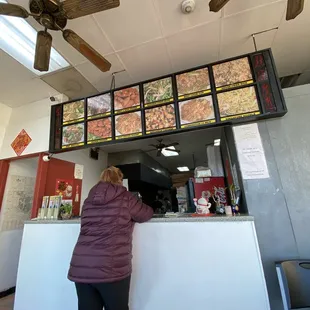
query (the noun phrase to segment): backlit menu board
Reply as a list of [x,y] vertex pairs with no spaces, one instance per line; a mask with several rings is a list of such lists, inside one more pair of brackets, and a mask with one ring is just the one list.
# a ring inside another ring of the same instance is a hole
[[91,144],[103,142],[112,140],[112,128],[111,117],[107,117],[107,118],[89,121],[87,124],[87,144]]
[[114,92],[114,106],[115,114],[136,110],[140,108],[140,97],[139,86],[133,86],[135,87],[131,87],[119,90]]
[[84,100],[79,100],[79,101],[67,103],[63,105],[63,125],[65,125],[73,123],[84,120],[84,109],[85,107]]
[[173,95],[172,80],[171,76],[166,78],[156,80],[143,84],[144,96],[144,105],[145,107],[149,107],[169,102],[174,102]]
[[128,113],[120,115],[115,116],[115,138],[116,140],[128,138],[137,137],[142,135],[142,124],[141,113],[142,112],[138,111],[136,112]]
[[62,140],[62,148],[70,148],[74,147],[83,146],[84,144],[84,123],[78,123],[80,124],[76,124],[65,126],[63,127]]
[[177,75],[176,76],[178,99],[184,99],[194,97],[199,95],[203,95],[211,93],[211,87],[208,67],[196,70],[187,72]]
[[181,128],[186,128],[194,126],[199,126],[214,123],[216,122],[215,117],[213,102],[212,96],[206,96],[184,101],[179,103],[180,119],[181,124]]
[[271,50],[264,50],[258,52],[191,69],[155,79],[124,87],[86,98],[52,106],[51,121],[50,149],[52,153],[65,149],[91,146],[137,139],[149,136],[157,136],[170,131],[172,133],[206,127],[218,126],[282,116],[287,112],[279,80],[276,73],[272,56]]
[[222,121],[228,120],[230,119],[241,118],[260,114],[258,101],[256,93],[255,87],[251,86],[252,87],[247,87],[240,89],[228,91],[221,93],[217,95],[220,115]]
[[173,104],[168,104],[170,105],[166,105],[145,110],[145,112],[146,134],[150,134],[156,132],[162,132],[176,129],[176,127],[175,108]]
[[108,93],[107,94],[103,94],[98,96],[91,97],[87,99],[87,119],[92,119],[107,116],[111,114],[111,95],[112,94]]
[[250,66],[248,57],[244,57],[239,59],[238,59],[221,63],[213,66],[213,71],[216,88],[217,92],[218,91],[238,86],[242,86],[246,84],[249,84],[253,83],[253,78]]

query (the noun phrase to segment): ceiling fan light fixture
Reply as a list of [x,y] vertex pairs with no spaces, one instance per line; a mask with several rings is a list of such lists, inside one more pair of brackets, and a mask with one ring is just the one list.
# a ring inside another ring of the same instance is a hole
[[191,170],[186,166],[182,166],[184,167],[177,167],[178,171],[183,172],[187,172]]
[[[23,19],[8,16],[0,15],[0,48],[27,68],[37,75],[40,75],[52,72],[54,72],[67,67],[71,65],[53,48],[51,48],[51,55],[49,67],[49,72],[41,72],[33,68],[34,56],[36,47],[37,31],[31,26]],[[1,3],[7,3],[3,0],[0,0]]]
[[174,146],[170,146],[170,147],[163,148],[161,151],[162,155],[164,155],[166,157],[179,156],[179,153],[176,151],[174,150],[176,150]]

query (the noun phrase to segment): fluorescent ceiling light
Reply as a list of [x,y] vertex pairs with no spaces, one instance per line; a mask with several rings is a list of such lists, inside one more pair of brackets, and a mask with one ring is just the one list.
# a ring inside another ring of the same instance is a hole
[[177,169],[181,172],[185,172],[190,171],[188,167],[186,166],[182,167],[177,167]]
[[[59,70],[60,69],[67,67],[70,65],[52,46],[51,52],[50,63],[48,72],[42,72],[38,71],[33,68],[34,59],[36,42],[37,35],[37,31],[31,26],[22,18],[12,17],[0,15],[0,48],[30,70],[37,75],[41,75]],[[7,1],[1,0],[0,1],[4,3]]]
[[175,156],[179,156],[179,154],[180,153],[176,152],[170,150],[175,150],[175,147],[173,146],[171,146],[167,148],[163,148],[161,152],[164,156],[168,157]]
[[221,140],[222,139],[215,139],[214,142],[214,146],[220,146]]

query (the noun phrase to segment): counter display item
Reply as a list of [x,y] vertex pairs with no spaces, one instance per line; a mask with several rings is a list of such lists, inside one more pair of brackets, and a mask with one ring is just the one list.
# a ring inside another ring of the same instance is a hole
[[116,129],[115,133],[116,139],[128,138],[131,137],[138,136],[142,135],[142,129],[141,112],[132,112],[134,113],[130,113],[121,115],[115,117],[115,129]]
[[49,202],[46,219],[51,220],[57,220],[58,218],[58,213],[60,206],[62,198],[61,196],[50,196],[49,198]]
[[112,129],[111,118],[109,117],[107,118],[90,121],[87,124],[87,143],[90,144],[113,140],[112,139]]
[[136,86],[132,87],[119,90],[114,92],[114,105],[115,113],[119,113],[127,111],[135,110],[140,108],[140,97],[139,86]]
[[170,105],[163,106],[150,109],[149,109],[145,111],[146,129],[146,133],[148,134],[153,132],[157,132],[175,129],[176,128],[176,124],[175,113],[174,105],[170,104]]
[[47,210],[49,203],[49,196],[44,196],[42,200],[42,204],[40,209],[39,207],[38,214],[37,218],[41,219],[45,219],[47,215]]
[[252,87],[248,87],[236,90],[229,91],[221,93],[217,95],[218,99],[218,103],[220,112],[221,120],[225,120],[233,118],[239,118],[248,116],[252,115],[256,115],[260,114],[258,101],[255,89],[252,85]]
[[98,96],[92,97],[87,99],[87,113],[88,119],[96,118],[106,116],[111,114],[111,97],[110,93],[106,94],[103,94]]
[[78,101],[64,104],[63,107],[63,123],[64,125],[69,124],[80,121],[84,120],[84,100],[80,100]]
[[59,216],[62,220],[66,220],[71,218],[72,214],[73,206],[73,201],[71,200],[62,200],[61,205],[59,209]]
[[77,124],[63,127],[62,146],[62,148],[66,148],[78,146],[83,146],[84,144],[84,123],[79,123],[81,124]]
[[179,103],[180,114],[181,124],[181,128],[185,128],[191,126],[195,126],[204,125],[210,123],[215,123],[215,117],[213,103],[212,96],[207,96],[185,101]]
[[202,68],[204,69],[200,69],[184,73],[176,76],[177,87],[178,93],[178,98],[181,99],[187,98],[192,96],[203,94],[212,92],[210,90],[211,86],[210,85],[209,71],[208,68]]
[[146,107],[152,106],[168,102],[172,102],[173,100],[172,80],[171,77],[161,79],[146,83],[143,85],[144,93],[144,102]]
[[250,67],[248,57],[238,59],[218,64],[213,66],[213,71],[215,82],[217,89],[224,86],[246,82],[253,82],[253,78]]

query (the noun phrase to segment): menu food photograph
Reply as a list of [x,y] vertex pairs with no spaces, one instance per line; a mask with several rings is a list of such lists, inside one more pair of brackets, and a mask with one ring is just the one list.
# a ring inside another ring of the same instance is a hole
[[88,144],[97,143],[105,141],[108,141],[112,139],[112,131],[111,118],[109,117],[107,118],[90,121],[88,122],[87,127],[87,142]]
[[212,96],[206,96],[202,97],[185,101],[179,103],[181,125],[181,129],[182,128],[188,127],[188,124],[198,125],[202,125],[210,123],[215,122],[215,117],[213,103]]
[[68,147],[78,146],[84,144],[84,123],[79,123],[81,124],[76,124],[68,126],[63,127],[62,146],[63,148]]
[[136,87],[132,87],[119,90],[114,92],[114,105],[115,113],[116,113],[128,110],[132,110],[135,108],[139,109],[140,105],[140,97],[139,86],[134,86]]
[[151,103],[155,103],[159,104],[167,102],[172,102],[173,100],[172,81],[171,77],[167,77],[169,78],[165,78],[147,83],[146,82],[143,86],[144,94],[144,100],[145,106],[151,106]]
[[238,59],[213,66],[213,71],[216,87],[217,88],[238,83],[247,82],[245,81],[253,82],[253,78],[248,58],[244,57],[245,58]]
[[175,129],[176,124],[175,115],[175,111],[174,106],[175,105],[172,104],[168,105],[145,110],[146,132],[147,134],[153,132],[159,131],[163,131],[167,129]]
[[204,69],[200,69],[184,73],[176,76],[177,84],[178,96],[180,100],[181,98],[190,97],[185,95],[194,94],[195,96],[195,93],[205,91],[205,93],[211,92],[210,91],[210,85],[209,72],[208,68],[202,68]]
[[87,99],[87,111],[88,119],[91,119],[96,117],[100,117],[111,114],[111,95],[109,94],[103,94],[98,96],[92,97]]
[[139,111],[140,112],[136,112],[120,115],[115,117],[115,133],[116,139],[117,139],[136,136],[142,135],[142,129],[141,112]]
[[79,100],[79,101],[68,103],[63,105],[63,124],[67,124],[79,121],[84,119],[84,100]]
[[259,106],[257,97],[256,92],[254,87],[246,87],[241,89],[224,92],[217,95],[220,114],[221,118],[227,119],[228,116],[238,116],[242,117],[245,116],[249,116],[249,114],[255,114],[253,115],[259,114]]

